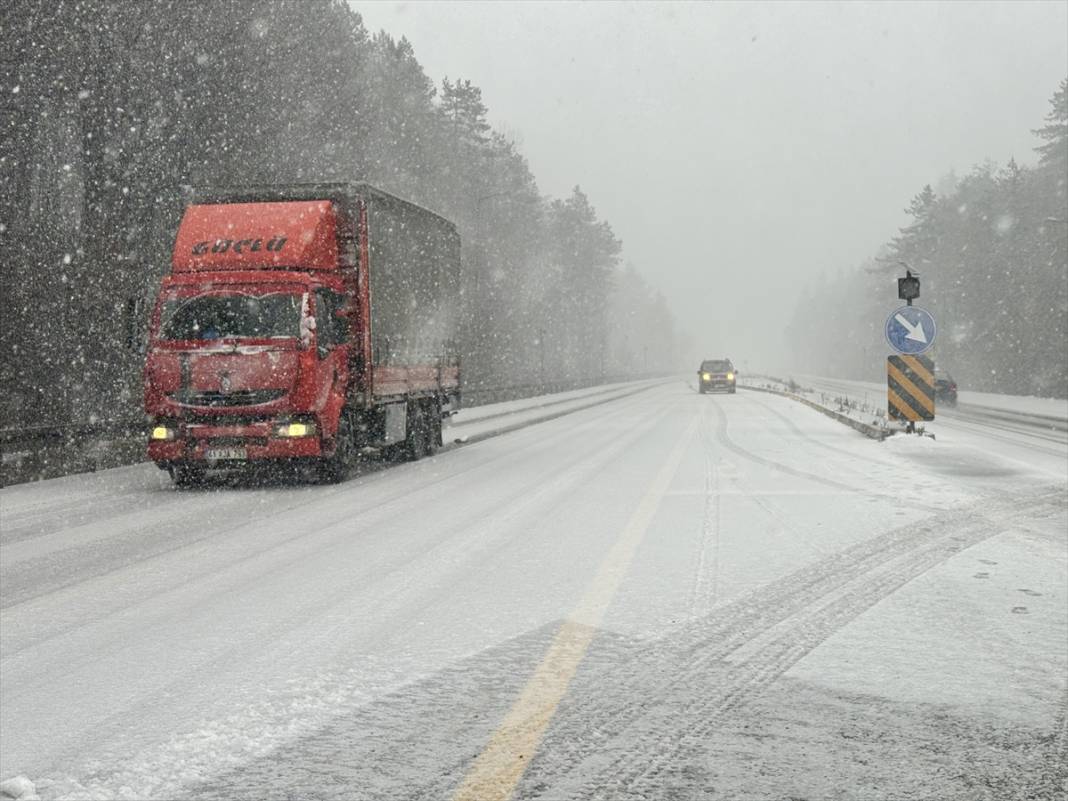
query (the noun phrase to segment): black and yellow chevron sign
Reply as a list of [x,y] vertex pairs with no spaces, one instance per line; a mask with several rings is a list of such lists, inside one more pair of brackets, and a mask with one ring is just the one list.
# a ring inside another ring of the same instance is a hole
[[907,421],[928,421],[935,419],[935,395],[934,362],[929,358],[917,355],[896,355],[888,357],[887,364],[888,394],[888,414],[890,418]]

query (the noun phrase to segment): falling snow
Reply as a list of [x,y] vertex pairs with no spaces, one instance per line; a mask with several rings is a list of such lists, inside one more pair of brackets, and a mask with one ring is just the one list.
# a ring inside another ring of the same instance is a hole
[[[1064,4],[817,5],[360,3],[355,0],[9,1],[4,7],[0,211],[5,289],[0,325],[0,798],[11,799],[507,798],[1053,798],[1063,785],[1068,455],[1068,97]],[[906,269],[923,284],[916,302],[936,319],[933,419],[911,432],[888,418],[887,323]],[[705,395],[695,370],[707,360],[733,360],[728,394]]]

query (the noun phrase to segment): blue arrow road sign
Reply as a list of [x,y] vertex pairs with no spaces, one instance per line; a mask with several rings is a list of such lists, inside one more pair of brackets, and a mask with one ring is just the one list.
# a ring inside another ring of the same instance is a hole
[[936,334],[936,326],[933,316],[926,310],[916,306],[903,306],[891,313],[887,319],[885,327],[885,335],[888,342],[893,349],[902,354],[911,355],[924,353],[932,347]]

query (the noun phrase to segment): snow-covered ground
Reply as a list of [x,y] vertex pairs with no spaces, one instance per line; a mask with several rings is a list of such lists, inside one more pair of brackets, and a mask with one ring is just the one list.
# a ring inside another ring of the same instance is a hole
[[[0,779],[26,776],[43,799],[68,798],[612,798],[1052,798],[1063,778],[1068,657],[1068,445],[997,431],[947,428],[936,437],[872,440],[794,401],[765,393],[701,396],[683,380],[475,410],[457,419],[449,437],[468,441],[420,463],[368,468],[339,486],[233,486],[179,492],[150,464],[0,489]],[[494,794],[466,793],[487,770],[517,761],[526,769],[496,772]],[[490,431],[569,409],[586,408],[478,441]],[[538,713],[514,730],[507,725],[532,697]]]

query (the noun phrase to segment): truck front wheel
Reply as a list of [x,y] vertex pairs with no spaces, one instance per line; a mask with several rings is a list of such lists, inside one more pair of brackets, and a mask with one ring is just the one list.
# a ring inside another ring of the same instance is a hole
[[335,439],[335,449],[332,455],[321,459],[318,466],[319,479],[325,483],[337,483],[345,480],[355,463],[356,451],[354,436],[354,430],[349,416],[343,413],[339,419],[338,427]]
[[186,464],[175,464],[168,469],[175,487],[189,487],[203,484],[205,479],[205,470],[202,466]]

